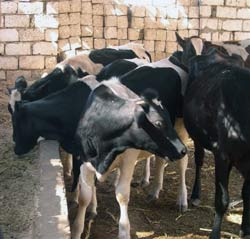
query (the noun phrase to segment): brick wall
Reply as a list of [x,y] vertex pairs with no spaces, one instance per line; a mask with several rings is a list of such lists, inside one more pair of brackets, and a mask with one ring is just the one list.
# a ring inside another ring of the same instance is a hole
[[13,1],[1,1],[0,23],[0,85],[12,84],[14,79],[19,75],[23,75],[30,80],[36,80],[42,72],[48,71],[55,66],[58,54],[62,53],[66,56],[74,55],[94,48],[98,49],[111,45],[118,45],[133,41],[144,43],[145,47],[149,50],[155,60],[163,58],[178,49],[174,33],[177,29],[182,36],[190,36],[199,34],[206,39],[215,41],[228,40],[236,40],[250,38],[250,0],[199,0],[173,0],[78,0],[64,1],[60,0],[36,1],[27,0]]

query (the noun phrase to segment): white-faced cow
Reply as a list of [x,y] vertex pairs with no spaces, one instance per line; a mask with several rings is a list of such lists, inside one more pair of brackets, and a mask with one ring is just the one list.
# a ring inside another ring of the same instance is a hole
[[[14,149],[16,154],[24,154],[34,147],[40,135],[48,139],[53,139],[58,140],[63,148],[68,152],[80,155],[82,161],[85,162],[82,167],[79,183],[80,190],[79,195],[79,208],[76,220],[73,225],[72,237],[79,239],[83,229],[86,208],[93,199],[94,191],[94,174],[97,173],[98,178],[108,172],[110,168],[119,167],[121,172],[120,178],[117,187],[117,199],[120,205],[121,211],[121,215],[119,231],[120,238],[130,238],[129,222],[127,214],[127,208],[129,197],[129,193],[130,181],[133,173],[134,161],[130,162],[130,157],[117,164],[115,158],[121,153],[128,149],[132,148],[146,150],[163,158],[168,156],[171,160],[182,158],[186,153],[186,148],[179,139],[171,124],[168,112],[159,105],[150,99],[142,99],[137,96],[120,83],[112,81],[100,85],[90,94],[91,89],[82,80],[72,84],[63,90],[47,97],[33,102],[16,102],[13,117],[13,127],[15,138],[15,147]],[[130,156],[132,160],[138,158]],[[129,166],[131,170],[127,170]],[[91,210],[95,210],[94,206]]]
[[[182,108],[183,96],[186,86],[188,76],[186,67],[181,64],[174,56],[152,63],[140,66],[121,76],[119,81],[138,95],[141,95],[147,88],[151,88],[157,92],[159,101],[161,102],[164,107],[168,109],[172,123],[176,128],[180,138],[183,142],[187,142],[188,136],[184,127],[182,118]],[[183,159],[179,161],[180,175],[180,186],[177,198],[177,204],[182,212],[188,208],[187,196],[187,192],[185,180],[185,174],[188,162],[187,154]],[[156,170],[152,190],[150,191],[148,199],[151,200],[157,199],[162,188],[164,169],[166,162],[157,157],[156,164]],[[142,156],[146,156],[144,152]]]
[[[218,52],[213,52],[209,55],[203,55],[192,58],[189,65],[189,80],[184,100],[184,123],[192,139],[202,147],[212,151],[215,158],[215,183],[216,187],[215,200],[215,207],[216,213],[212,232],[210,238],[215,239],[220,238],[220,231],[223,216],[229,204],[228,183],[230,171],[233,165],[237,168],[243,176],[245,180],[242,190],[243,206],[243,215],[241,227],[242,235],[250,235],[250,165],[249,161],[250,143],[250,131],[249,124],[250,116],[249,112],[250,98],[250,71],[236,65],[238,58],[230,57],[223,58]],[[241,61],[237,63],[241,66]]]

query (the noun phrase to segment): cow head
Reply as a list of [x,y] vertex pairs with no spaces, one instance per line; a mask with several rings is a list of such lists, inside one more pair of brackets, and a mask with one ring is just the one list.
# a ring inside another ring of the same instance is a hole
[[77,134],[80,139],[84,151],[86,156],[100,173],[104,173],[112,163],[116,156],[124,151],[128,148],[134,148],[146,150],[162,157],[168,157],[174,160],[182,158],[186,152],[186,148],[180,140],[172,126],[168,112],[159,104],[154,102],[152,99],[146,96],[142,98],[136,97],[137,99],[125,98],[121,89],[117,92],[113,91],[112,87],[102,84],[91,93],[84,116],[80,122]]
[[197,55],[202,55],[200,54],[204,53],[206,47],[205,46],[205,41],[201,38],[197,36],[193,36],[189,38],[181,38],[181,37],[176,31],[176,38],[178,43],[183,49],[182,59],[182,63],[187,66],[188,66],[188,63],[191,58]]

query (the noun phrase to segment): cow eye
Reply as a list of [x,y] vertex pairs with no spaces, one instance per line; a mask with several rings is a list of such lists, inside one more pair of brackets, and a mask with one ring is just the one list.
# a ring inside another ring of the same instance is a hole
[[162,126],[162,122],[161,121],[157,121],[153,124],[158,128],[161,128]]

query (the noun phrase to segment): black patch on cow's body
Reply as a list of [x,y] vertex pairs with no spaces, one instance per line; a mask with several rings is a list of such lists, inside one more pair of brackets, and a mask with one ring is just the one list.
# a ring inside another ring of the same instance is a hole
[[123,59],[119,59],[105,66],[98,75],[97,74],[96,80],[100,82],[100,81],[111,78],[112,77],[118,77],[128,72],[137,67],[137,64],[133,62]]
[[110,48],[106,48],[104,49],[100,49],[91,51],[89,55],[89,58],[95,63],[99,63],[105,66],[110,63],[116,60],[121,59],[130,59],[138,57],[132,50],[124,50],[122,49],[118,50]]

